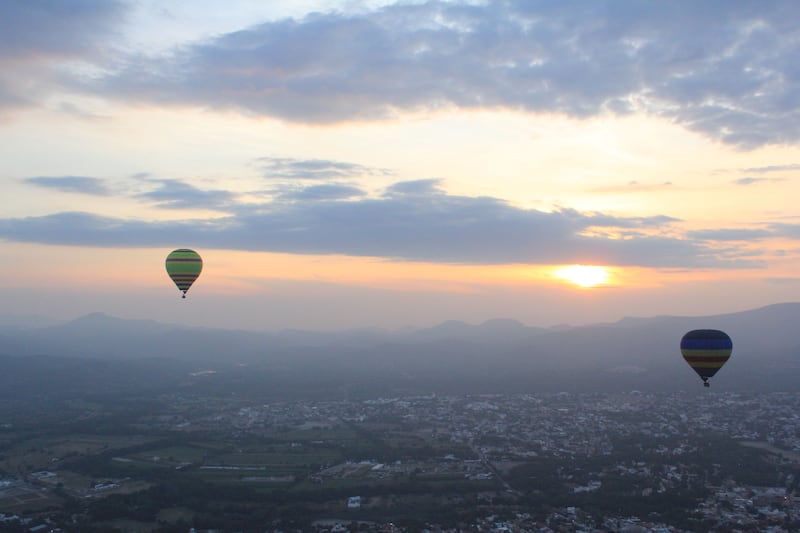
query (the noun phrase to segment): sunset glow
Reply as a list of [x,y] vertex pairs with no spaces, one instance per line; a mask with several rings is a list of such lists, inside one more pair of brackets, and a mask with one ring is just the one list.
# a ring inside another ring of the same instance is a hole
[[586,265],[570,265],[557,270],[555,274],[559,278],[581,287],[587,288],[605,284],[609,282],[610,274],[607,268],[602,266]]

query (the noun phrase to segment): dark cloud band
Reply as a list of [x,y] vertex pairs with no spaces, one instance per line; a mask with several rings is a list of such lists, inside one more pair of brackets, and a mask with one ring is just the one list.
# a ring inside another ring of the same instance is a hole
[[109,195],[110,191],[107,186],[105,181],[99,178],[79,176],[38,176],[24,179],[26,183],[63,192],[70,192],[104,196]]
[[[743,148],[800,141],[800,105],[796,58],[800,56],[800,42],[795,21],[800,20],[800,4],[790,0],[764,2],[714,1],[631,2],[624,0],[584,3],[537,0],[474,3],[433,1],[417,4],[399,3],[363,13],[315,13],[303,18],[273,21],[174,48],[168,56],[146,56],[105,46],[122,24],[125,4],[108,0],[35,2],[13,0],[0,5],[0,109],[42,102],[50,93],[66,89],[103,97],[151,104],[226,109],[308,123],[387,119],[401,110],[428,110],[448,107],[510,109],[585,117],[609,114],[645,113],[666,118],[714,139]],[[264,175],[330,176],[355,170],[323,165],[317,170],[293,168],[291,161],[267,162]],[[106,75],[70,75],[62,68],[65,59],[97,67]]]
[[418,5],[400,3],[363,14],[313,14],[301,20],[288,19],[259,25],[185,47],[169,57],[132,57],[113,75],[81,87],[110,97],[172,105],[190,104],[232,109],[308,123],[385,119],[399,110],[437,109],[442,107],[519,109],[534,112],[556,112],[578,117],[639,112],[668,118],[715,139],[742,147],[797,142],[800,137],[800,101],[797,97],[796,57],[800,57],[800,41],[792,21],[800,19],[800,4],[791,1],[759,2],[629,2],[621,0],[586,4],[543,1],[489,2],[484,5],[433,1]]
[[[336,254],[383,257],[403,260],[479,264],[527,263],[536,264],[571,263],[575,262],[660,267],[742,267],[756,264],[747,254],[736,254],[735,250],[720,250],[705,242],[663,236],[661,230],[677,221],[669,217],[617,217],[601,213],[583,213],[569,209],[547,212],[519,208],[494,198],[449,195],[437,188],[435,179],[391,185],[381,197],[358,196],[344,199],[341,190],[292,198],[279,197],[268,203],[229,204],[225,210],[229,215],[215,219],[171,221],[143,221],[101,217],[86,213],[62,213],[46,216],[0,220],[0,238],[16,241],[83,246],[169,246],[177,242],[191,242],[196,247],[313,254]],[[201,195],[200,206],[206,206],[206,198]]]

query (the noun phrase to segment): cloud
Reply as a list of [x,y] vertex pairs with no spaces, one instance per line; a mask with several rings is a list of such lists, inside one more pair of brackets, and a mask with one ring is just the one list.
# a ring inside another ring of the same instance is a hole
[[121,60],[111,75],[78,81],[74,87],[115,98],[167,105],[197,105],[310,123],[386,119],[403,110],[430,110],[450,107],[518,109],[533,112],[555,112],[577,117],[642,112],[664,117],[717,140],[744,148],[800,141],[800,93],[797,88],[800,41],[794,21],[800,19],[800,4],[789,1],[761,2],[630,2],[619,0],[592,4],[544,1],[475,3],[432,1],[419,4],[399,3],[360,13],[313,13],[304,18],[272,21],[182,46],[168,56],[131,56]]
[[780,236],[795,239],[800,239],[800,224],[777,223],[770,225],[770,229]]
[[767,229],[752,229],[741,228],[737,229],[719,229],[701,230],[688,232],[688,238],[709,241],[752,241],[776,237],[775,231]]
[[401,2],[355,13],[340,11],[271,21],[175,47],[168,54],[150,55],[108,45],[119,40],[129,4],[112,0],[0,1],[0,109],[41,103],[64,89],[102,97],[159,105],[193,105],[310,123],[388,119],[403,111],[489,108],[565,114],[576,117],[642,112],[667,118],[708,137],[743,148],[800,141],[800,93],[797,89],[800,40],[793,22],[800,19],[800,4],[789,0],[768,2],[631,2],[616,0],[588,4],[542,0],[475,3],[464,1]]
[[224,209],[232,203],[237,197],[234,193],[224,190],[203,190],[179,180],[169,179],[162,179],[158,180],[148,179],[147,181],[156,182],[158,187],[151,191],[140,193],[138,197],[154,202],[159,207],[177,209],[199,209],[203,208],[214,209]]
[[279,197],[283,200],[312,201],[341,200],[362,196],[366,194],[362,189],[353,186],[341,184],[322,184],[286,190],[280,193]]
[[352,163],[315,159],[301,159],[264,157],[258,159],[257,163],[261,169],[263,177],[270,179],[297,180],[320,180],[339,179],[375,175],[392,175],[388,170],[374,168]]
[[758,167],[753,167],[745,169],[745,172],[754,173],[784,172],[785,171],[796,171],[800,170],[800,164],[788,164],[784,165],[773,165]]
[[[524,263],[531,264],[587,263],[660,267],[739,267],[757,264],[748,255],[735,249],[717,249],[707,243],[661,235],[676,221],[669,217],[621,217],[600,213],[583,213],[569,208],[548,212],[519,208],[495,198],[450,195],[436,188],[436,179],[393,184],[380,197],[361,197],[331,201],[298,202],[281,198],[262,204],[252,203],[226,206],[229,217],[152,222],[95,216],[87,213],[62,213],[46,216],[0,220],[0,238],[17,241],[82,246],[172,246],[175,242],[192,243],[193,247],[312,254],[338,254],[358,256],[376,256],[400,260],[476,264]],[[623,231],[623,238],[608,236]],[[165,179],[169,189],[176,184]]]
[[181,234],[190,227],[195,233],[203,221],[184,221],[173,223],[110,218],[81,212],[67,212],[45,216],[0,220],[0,234],[9,239],[22,242],[32,242],[84,246],[118,247],[145,246],[151,244],[161,245],[181,241]]
[[103,196],[108,196],[111,192],[106,185],[104,180],[92,177],[74,176],[42,176],[38,177],[32,177],[24,179],[25,182],[31,184],[64,192],[69,192]]
[[768,283],[784,285],[796,284],[800,284],[800,277],[793,277],[795,278],[787,277],[771,277],[769,278],[765,278],[765,281]]
[[735,180],[732,182],[738,185],[746,186],[755,184],[772,183],[776,182],[785,181],[783,179],[775,178],[761,178],[749,177],[746,177]]
[[701,241],[714,241],[719,242],[732,241],[753,242],[761,240],[782,238],[787,239],[800,240],[800,224],[794,223],[772,223],[766,225],[762,228],[725,228],[691,231],[686,234],[689,239]]
[[109,23],[120,22],[125,9],[125,3],[115,0],[7,0],[2,3],[0,21],[0,59],[21,58],[36,59],[44,56],[61,58],[87,56],[100,53],[103,47],[101,36],[111,33]]
[[115,36],[115,29],[122,21],[126,8],[123,2],[115,0],[55,0],[43,1],[10,0],[0,2],[0,110],[32,105],[58,88],[62,80],[62,76],[68,62],[78,62],[96,65],[107,64],[113,53],[108,41]]
[[423,179],[419,180],[405,181],[393,184],[386,189],[386,193],[389,195],[414,195],[439,194],[442,192],[440,186],[442,180],[434,179]]

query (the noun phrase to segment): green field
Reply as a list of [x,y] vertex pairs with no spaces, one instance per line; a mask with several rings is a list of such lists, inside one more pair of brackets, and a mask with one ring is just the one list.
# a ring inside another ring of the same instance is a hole
[[94,455],[109,450],[122,449],[153,442],[157,439],[136,435],[101,435],[72,434],[65,436],[60,436],[56,438],[34,438],[18,443],[3,451],[3,459],[0,463],[0,469],[15,474],[24,474],[52,468],[61,460],[67,457],[86,455]]
[[279,441],[292,442],[296,442],[300,443],[305,442],[311,443],[316,441],[330,443],[356,442],[360,437],[352,430],[345,428],[334,428],[330,429],[324,428],[315,428],[313,429],[287,431],[271,435],[271,439]]
[[283,467],[292,467],[316,465],[330,464],[340,461],[340,455],[335,453],[326,453],[312,452],[307,454],[303,453],[285,452],[287,453],[237,453],[223,454],[213,457],[214,464],[249,466],[258,465],[270,467],[280,466]]
[[155,458],[172,463],[195,463],[200,462],[208,455],[209,450],[205,448],[187,445],[179,445],[162,448],[157,448],[129,455],[127,457],[134,460],[147,461],[154,461]]

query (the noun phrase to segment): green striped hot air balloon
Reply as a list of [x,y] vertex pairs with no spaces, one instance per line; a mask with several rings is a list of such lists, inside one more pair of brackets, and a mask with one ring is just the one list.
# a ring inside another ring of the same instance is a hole
[[732,342],[730,337],[722,331],[710,329],[691,330],[682,337],[680,345],[681,353],[686,361],[702,379],[705,387],[709,386],[708,379],[715,375],[730,357],[732,350]]
[[166,270],[169,276],[183,294],[182,298],[186,298],[186,293],[202,271],[202,259],[195,251],[188,249],[177,249],[168,254],[166,261]]

